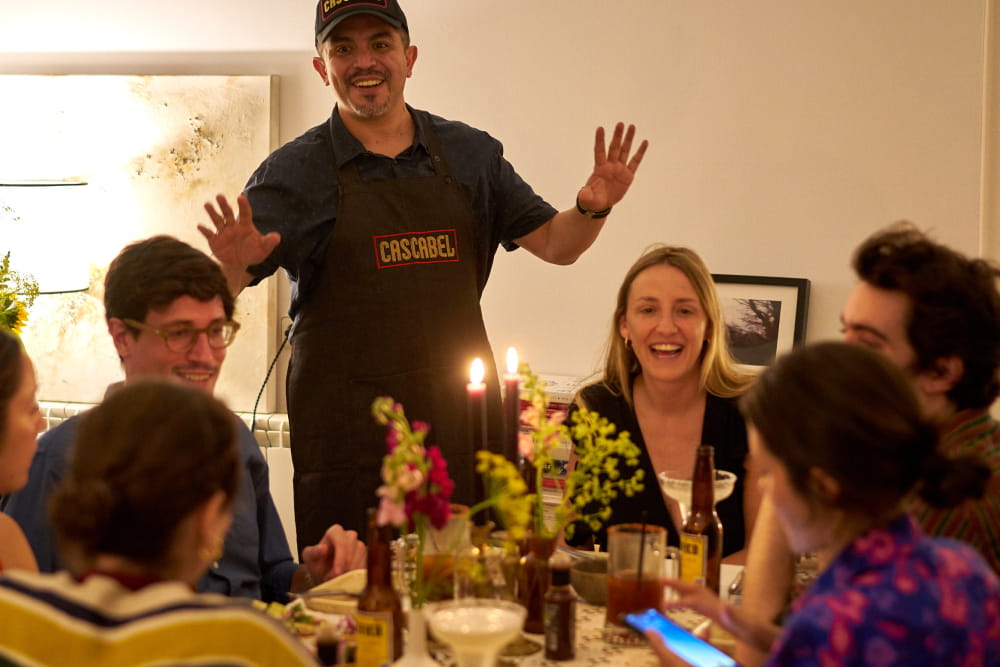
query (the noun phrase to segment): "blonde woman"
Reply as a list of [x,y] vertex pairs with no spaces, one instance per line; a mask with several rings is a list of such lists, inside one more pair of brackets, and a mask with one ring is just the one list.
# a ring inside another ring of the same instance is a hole
[[[753,383],[753,376],[738,371],[728,349],[725,323],[711,274],[699,256],[689,248],[659,245],[647,250],[629,269],[619,289],[608,344],[602,379],[580,390],[574,404],[593,409],[630,434],[642,451],[639,465],[644,471],[644,490],[634,497],[620,497],[611,504],[612,516],[607,525],[640,520],[644,512],[648,523],[667,527],[670,544],[677,544],[677,528],[683,521],[676,503],[661,493],[657,474],[666,470],[690,478],[698,445],[714,445],[716,468],[733,472],[739,477],[733,494],[716,506],[724,527],[723,554],[739,562],[747,539],[745,527],[752,526],[757,504],[756,485],[748,482],[746,429],[735,400]],[[590,535],[586,528],[578,525],[572,543],[579,543]],[[593,536],[597,544],[606,544],[603,530]]]

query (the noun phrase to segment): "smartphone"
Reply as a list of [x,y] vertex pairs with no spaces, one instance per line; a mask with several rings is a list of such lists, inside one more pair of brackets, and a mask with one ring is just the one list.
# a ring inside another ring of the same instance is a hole
[[737,663],[730,656],[678,625],[656,609],[648,609],[643,612],[625,614],[625,619],[628,624],[641,632],[651,627],[662,639],[667,647],[677,655],[695,667],[737,667]]

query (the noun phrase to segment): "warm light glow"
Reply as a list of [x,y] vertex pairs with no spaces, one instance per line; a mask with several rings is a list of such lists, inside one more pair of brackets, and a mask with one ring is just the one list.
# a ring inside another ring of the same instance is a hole
[[470,369],[470,385],[475,385],[477,386],[482,384],[485,376],[485,369],[483,361],[479,358],[476,358],[472,363]]
[[509,347],[507,351],[506,360],[508,375],[516,375],[518,372],[519,361],[516,349],[513,347]]
[[92,227],[81,223],[101,208],[95,205],[93,188],[84,181],[82,185],[75,185],[76,181],[65,179],[46,181],[36,179],[26,181],[0,180],[0,227],[3,231],[4,250],[11,253],[11,267],[16,271],[32,274],[42,292],[85,290],[89,285],[92,266],[95,256],[90,250],[102,242],[105,234],[95,234]]

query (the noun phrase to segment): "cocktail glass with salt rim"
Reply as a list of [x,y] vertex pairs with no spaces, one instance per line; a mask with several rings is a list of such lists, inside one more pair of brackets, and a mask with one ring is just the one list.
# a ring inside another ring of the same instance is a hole
[[432,633],[441,641],[450,646],[459,667],[491,667],[495,664],[500,650],[521,633],[527,609],[517,603],[499,599],[465,598],[425,605],[424,610]]
[[[685,519],[691,502],[691,489],[692,483],[690,477],[686,478],[676,476],[676,474],[664,471],[658,475],[662,490],[669,497],[678,503],[682,523]],[[716,504],[730,496],[734,489],[737,479],[737,475],[731,472],[717,469],[714,487],[714,498]]]

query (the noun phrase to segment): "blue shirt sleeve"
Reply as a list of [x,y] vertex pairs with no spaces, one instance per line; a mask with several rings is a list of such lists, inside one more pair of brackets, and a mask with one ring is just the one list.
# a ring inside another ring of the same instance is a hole
[[284,530],[270,491],[268,466],[261,453],[258,445],[249,430],[244,425],[241,429],[240,437],[248,447],[247,467],[256,503],[256,516],[258,531],[258,562],[260,573],[261,599],[267,602],[274,601],[287,602],[287,594],[291,585],[292,575],[298,566],[293,560]]
[[53,534],[47,511],[48,500],[54,488],[63,478],[67,470],[69,454],[76,430],[77,417],[62,422],[40,436],[37,450],[30,467],[28,482],[24,488],[8,496],[3,504],[3,511],[17,522],[31,546],[41,572],[54,572],[62,568],[57,556]]

